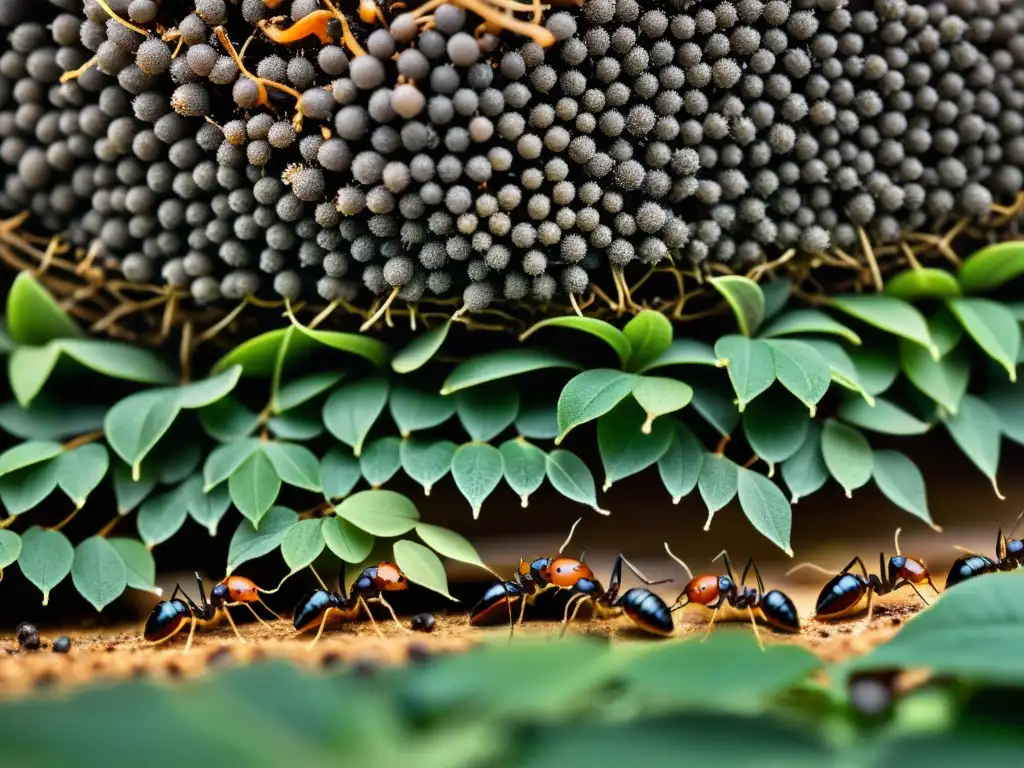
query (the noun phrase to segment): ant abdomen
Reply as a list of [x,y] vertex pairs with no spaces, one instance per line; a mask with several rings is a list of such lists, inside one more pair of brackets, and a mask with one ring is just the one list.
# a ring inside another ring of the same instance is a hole
[[800,623],[798,613],[795,605],[791,599],[781,591],[773,589],[763,595],[760,602],[760,608],[765,623],[777,630],[796,633],[800,631]]
[[996,570],[996,563],[988,557],[980,555],[965,555],[956,560],[948,573],[945,585],[947,589],[971,578]]
[[514,581],[505,582],[497,582],[488,588],[476,605],[472,609],[470,615],[470,623],[474,626],[485,626],[509,621],[509,608],[518,610],[519,602],[525,596],[522,587]]
[[655,635],[668,636],[674,632],[674,624],[670,610],[666,603],[656,594],[645,588],[637,587],[626,591],[618,601],[618,605],[622,607],[623,611],[634,623],[647,632]]
[[867,585],[864,579],[852,573],[844,572],[832,578],[822,589],[818,597],[815,610],[817,618],[833,619],[847,615],[857,610],[867,591]]

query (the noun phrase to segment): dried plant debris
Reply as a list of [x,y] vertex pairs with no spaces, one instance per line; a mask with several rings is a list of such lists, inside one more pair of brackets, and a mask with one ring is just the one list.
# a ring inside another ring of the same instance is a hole
[[857,247],[860,226],[876,244],[896,241],[907,231],[937,231],[962,217],[984,218],[994,205],[1012,203],[1024,184],[1024,8],[1008,0],[952,0],[946,3],[747,0],[709,4],[680,0],[583,0],[582,4],[471,0],[401,4],[365,0],[350,14],[331,0],[11,0],[0,13],[5,42],[0,60],[0,216],[29,210],[37,234],[65,234],[73,246],[100,256],[134,283],[167,283],[204,304],[248,296],[350,301],[374,295],[404,301],[455,296],[471,311],[500,298],[537,302],[586,291],[591,281],[622,287],[621,270],[673,259],[677,266],[719,264],[742,271],[791,249],[810,254]]

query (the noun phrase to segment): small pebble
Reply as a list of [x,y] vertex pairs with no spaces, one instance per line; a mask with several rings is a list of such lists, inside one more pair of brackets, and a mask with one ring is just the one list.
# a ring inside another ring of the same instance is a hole
[[432,632],[435,627],[435,618],[433,614],[427,613],[422,613],[412,617],[410,624],[412,630],[423,632]]
[[71,647],[71,639],[67,636],[62,636],[53,641],[52,651],[55,653],[65,654],[69,652]]
[[22,648],[29,650],[38,650],[40,647],[40,639],[37,628],[34,625],[27,622],[21,622],[16,629],[16,635],[17,641]]

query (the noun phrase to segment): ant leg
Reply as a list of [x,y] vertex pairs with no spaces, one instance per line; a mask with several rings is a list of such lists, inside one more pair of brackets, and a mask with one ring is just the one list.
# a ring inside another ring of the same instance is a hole
[[516,622],[515,626],[520,627],[523,622],[525,615],[525,609],[527,602],[525,595],[520,604],[520,608],[518,620]]
[[312,648],[319,640],[323,633],[332,610],[335,610],[329,607],[325,611],[317,633],[311,642],[310,642],[308,647]]
[[917,595],[921,600],[924,604],[926,606],[930,605],[929,601],[927,600],[914,584],[910,582],[906,582]]
[[1006,539],[1000,526],[997,534],[996,553],[998,561],[1002,562],[1006,557]]
[[252,605],[248,603],[243,603],[243,604],[263,626],[269,629],[270,625],[261,617],[258,615]]
[[507,585],[503,580],[502,584],[504,592],[509,621],[509,630],[510,630],[508,642],[511,643],[514,635],[515,625],[512,616],[512,610],[510,598],[510,593]]
[[[562,628],[559,636],[560,640],[564,636],[570,623],[575,620],[580,607],[589,599],[589,595],[575,595],[567,602],[565,614],[563,617]],[[575,606],[571,617],[569,617],[569,608],[573,603],[575,599]]]
[[866,630],[870,625],[873,614],[875,590],[869,590],[868,593],[867,615],[865,620],[861,626],[857,631],[857,634],[860,634]]
[[224,614],[232,628],[236,636],[240,642],[247,642],[241,635],[232,617],[229,609],[227,605],[225,605],[223,611]]
[[278,620],[284,620],[283,617],[276,612],[271,609],[261,598],[258,598],[258,602],[270,613]]
[[747,609],[749,613],[754,635],[762,652],[765,652],[765,647],[761,638],[753,609],[749,605]]
[[367,615],[376,632],[380,637],[384,637],[383,633],[372,615],[369,606],[364,598],[361,596],[357,598],[357,606],[361,606]]
[[392,606],[385,600],[383,596],[376,598],[380,603],[388,609],[396,625],[403,631],[410,634],[413,632],[400,623]]
[[706,630],[702,638],[701,642],[705,642],[707,639],[713,627],[720,609],[720,606],[715,608]]
[[624,557],[620,554],[617,559],[620,558],[636,577],[646,585],[654,585],[670,583],[674,581],[674,579],[651,580],[646,577],[638,570]]
[[183,652],[188,654],[193,640],[197,622],[195,614],[192,614],[190,622],[190,629],[187,641]]
[[929,586],[930,586],[937,596],[941,593],[939,591],[934,583],[930,574],[929,574],[927,578],[927,582]]

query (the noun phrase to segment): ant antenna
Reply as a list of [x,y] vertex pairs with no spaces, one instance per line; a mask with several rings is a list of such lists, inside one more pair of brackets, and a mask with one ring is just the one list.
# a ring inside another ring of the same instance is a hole
[[897,556],[902,556],[899,545],[899,537],[901,532],[901,528],[899,527],[895,530],[894,539],[894,545],[895,551]]
[[692,582],[693,576],[692,571],[686,564],[686,563],[672,553],[667,542],[664,542],[664,547],[668,555],[675,561],[687,572],[688,577]]
[[786,577],[801,569],[806,568],[811,568],[829,576],[833,576],[835,572],[824,568],[814,563],[808,562],[804,562],[795,566],[788,571],[787,570]]
[[559,549],[557,554],[562,554],[563,551],[570,542],[573,536],[574,532],[576,528],[583,518],[579,517],[573,524],[570,529],[568,536]]
[[1017,518],[1016,518],[1014,526],[1010,530],[1006,537],[1009,538],[1013,535],[1020,524],[1022,519],[1024,519],[1024,512],[1023,510]]

